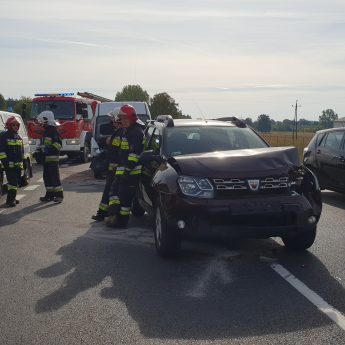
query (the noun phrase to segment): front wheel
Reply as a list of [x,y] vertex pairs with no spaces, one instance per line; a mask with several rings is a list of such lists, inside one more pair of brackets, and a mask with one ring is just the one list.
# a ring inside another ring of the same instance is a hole
[[171,257],[176,255],[180,250],[181,244],[181,238],[177,232],[173,229],[169,227],[167,222],[165,218],[160,205],[158,204],[155,209],[155,222],[154,233],[156,249],[161,257]]
[[90,149],[90,145],[89,143],[85,143],[83,151],[80,152],[80,158],[82,162],[82,163],[86,163],[89,162]]
[[315,240],[316,234],[316,225],[312,230],[295,235],[282,237],[282,240],[285,245],[289,250],[300,251],[305,250],[312,246]]

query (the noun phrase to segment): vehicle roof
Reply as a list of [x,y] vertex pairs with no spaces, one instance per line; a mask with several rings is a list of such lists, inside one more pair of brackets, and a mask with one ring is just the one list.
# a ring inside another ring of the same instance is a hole
[[234,123],[224,121],[212,120],[207,119],[203,120],[195,119],[174,119],[174,125],[175,127],[188,126],[219,126],[226,127],[224,126],[231,127],[235,127]]
[[345,129],[345,127],[332,127],[334,128],[330,128],[317,131],[316,134],[325,133],[325,132],[340,131],[344,131]]

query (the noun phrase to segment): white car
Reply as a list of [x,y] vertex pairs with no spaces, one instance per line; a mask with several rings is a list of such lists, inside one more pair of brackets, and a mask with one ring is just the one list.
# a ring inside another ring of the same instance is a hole
[[[0,132],[5,130],[5,124],[8,118],[14,115],[20,123],[19,134],[23,140],[24,146],[24,158],[25,156],[24,165],[24,169],[20,181],[20,186],[24,186],[27,185],[29,180],[32,176],[32,157],[30,151],[29,140],[26,128],[22,118],[19,114],[14,113],[10,112],[0,111]],[[2,194],[7,181],[6,180],[6,175],[0,166],[0,195]]]

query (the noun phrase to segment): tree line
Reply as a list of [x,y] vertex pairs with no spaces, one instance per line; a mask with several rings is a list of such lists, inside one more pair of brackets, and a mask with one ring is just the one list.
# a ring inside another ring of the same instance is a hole
[[[120,91],[116,93],[114,101],[139,101],[146,102],[149,106],[152,117],[155,118],[159,115],[168,114],[175,118],[192,118],[187,114],[183,114],[179,108],[179,104],[166,92],[158,93],[152,97],[139,85],[126,85]],[[296,126],[295,121],[288,119],[281,121],[272,120],[268,114],[260,114],[255,121],[250,117],[243,119],[248,125],[261,132],[282,131],[292,132]],[[318,130],[333,127],[334,120],[338,119],[338,115],[332,109],[322,110],[319,121],[311,121],[304,119],[299,119],[297,123],[298,131],[307,132],[314,132]],[[22,115],[25,121],[29,118],[31,111],[32,98],[23,96],[18,99],[8,98],[6,100],[0,92],[0,110],[8,110]],[[224,116],[232,116],[232,114],[224,114]]]

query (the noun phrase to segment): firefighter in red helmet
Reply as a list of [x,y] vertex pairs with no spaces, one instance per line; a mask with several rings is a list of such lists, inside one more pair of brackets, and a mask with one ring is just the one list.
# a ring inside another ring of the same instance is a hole
[[0,134],[0,161],[3,166],[5,170],[8,183],[7,187],[8,189],[6,202],[5,207],[15,207],[19,202],[16,198],[17,190],[19,185],[19,181],[21,174],[21,170],[23,170],[24,150],[23,141],[18,132],[20,126],[20,122],[16,118],[15,116],[10,116],[5,123],[6,131]]
[[92,216],[92,219],[98,221],[103,221],[108,214],[109,202],[109,192],[112,184],[115,178],[116,169],[118,165],[118,155],[121,143],[122,125],[120,119],[118,115],[119,111],[119,108],[116,108],[107,114],[111,119],[111,125],[113,126],[114,130],[112,135],[106,139],[107,155],[108,161],[109,161],[106,181],[104,189],[97,213],[97,214]]
[[115,172],[115,178],[110,188],[109,201],[108,216],[105,220],[108,227],[126,228],[128,223],[132,204],[141,173],[141,166],[139,160],[139,156],[143,150],[143,124],[138,118],[135,110],[133,106],[127,104],[121,107],[118,114],[123,128],[120,147],[118,154],[118,165]]

